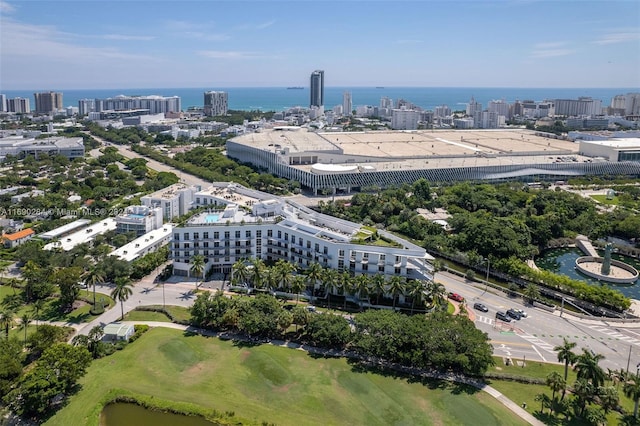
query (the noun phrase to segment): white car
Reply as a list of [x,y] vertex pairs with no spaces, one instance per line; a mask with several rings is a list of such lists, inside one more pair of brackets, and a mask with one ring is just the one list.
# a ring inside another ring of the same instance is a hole
[[527,317],[527,313],[521,309],[514,309],[515,311],[519,313],[522,318],[526,318]]

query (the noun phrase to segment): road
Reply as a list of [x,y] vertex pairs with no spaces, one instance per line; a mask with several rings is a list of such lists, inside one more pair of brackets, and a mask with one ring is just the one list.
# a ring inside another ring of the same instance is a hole
[[[485,292],[485,286],[478,283],[470,283],[464,279],[455,275],[443,272],[436,274],[436,280],[444,284],[448,291],[453,291],[464,296],[472,312],[470,316],[477,328],[489,334],[496,356],[511,357],[513,361],[535,361],[558,362],[554,347],[562,344],[564,338],[577,343],[576,351],[580,352],[584,347],[606,357],[600,364],[603,368],[617,369],[626,368],[628,362],[632,371],[640,361],[640,323],[608,323],[602,319],[582,320],[565,314],[561,318],[558,311],[551,313],[539,308],[524,306],[521,299],[512,299],[497,291],[490,288]],[[528,313],[528,317],[508,323],[494,320],[496,311],[505,311],[510,308],[523,309]],[[489,312],[483,313],[472,309],[474,303],[480,301],[489,308]]]

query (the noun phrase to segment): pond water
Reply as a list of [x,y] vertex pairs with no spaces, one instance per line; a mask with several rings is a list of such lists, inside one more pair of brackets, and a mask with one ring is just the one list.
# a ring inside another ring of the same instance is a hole
[[107,405],[101,413],[100,426],[213,426],[217,425],[200,417],[182,415],[149,410],[136,404],[128,403],[113,403]]
[[[535,263],[539,268],[551,271],[560,274],[568,276],[573,279],[584,281],[593,285],[607,285],[614,289],[618,290],[627,297],[640,300],[640,283],[618,285],[610,283],[605,283],[582,274],[575,269],[575,260],[579,257],[584,256],[583,252],[577,248],[558,248],[544,251],[541,256],[535,259]],[[622,261],[640,270],[640,262],[636,259],[620,255],[613,253],[611,258]]]

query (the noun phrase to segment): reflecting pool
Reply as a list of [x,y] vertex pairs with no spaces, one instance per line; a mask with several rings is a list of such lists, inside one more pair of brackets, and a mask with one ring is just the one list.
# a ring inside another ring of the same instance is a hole
[[150,410],[135,404],[129,403],[113,403],[107,405],[103,410],[101,415],[100,426],[201,426],[214,426],[217,424],[208,421],[201,417],[189,416],[171,413],[167,413]]
[[[604,283],[579,273],[575,268],[575,263],[576,259],[585,255],[579,248],[561,248],[546,250],[542,255],[535,259],[536,265],[541,269],[548,270],[560,274],[565,275],[573,279],[584,281],[594,285],[607,285],[614,289],[618,290],[627,297],[640,300],[640,286],[637,280],[635,284],[626,284],[618,285],[610,283]],[[640,270],[640,262],[636,259],[613,253],[611,258],[622,261]]]

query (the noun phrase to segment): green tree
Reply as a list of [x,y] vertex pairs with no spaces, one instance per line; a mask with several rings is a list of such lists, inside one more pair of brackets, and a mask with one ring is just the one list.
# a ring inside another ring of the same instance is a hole
[[[576,360],[577,356],[572,350],[578,345],[574,342],[569,342],[565,337],[563,340],[563,344],[553,348],[554,351],[558,352],[557,356],[559,362],[564,362],[565,366],[564,373],[564,379],[566,383],[568,375],[568,370],[569,366],[574,364]],[[564,391],[563,393],[563,400],[564,398]]]
[[540,393],[535,396],[535,400],[540,402],[541,404],[541,411],[540,409],[541,414],[544,414],[544,409],[550,407],[551,407],[552,400],[547,394],[543,393]]
[[373,276],[371,285],[372,287],[370,291],[376,295],[376,304],[379,305],[380,296],[385,294],[386,286],[385,276],[381,274],[377,274]]
[[405,282],[401,277],[397,275],[393,275],[389,281],[389,285],[388,292],[392,295],[393,299],[393,308],[395,309],[397,299],[399,295],[404,294],[406,286]]
[[638,417],[638,409],[640,398],[640,376],[637,374],[633,375],[629,375],[628,379],[624,383],[623,387],[623,391],[626,396],[634,401],[634,411],[633,415],[636,420]]
[[298,326],[303,326],[303,327],[307,325],[310,319],[310,313],[304,306],[296,305],[292,310],[292,321],[294,325],[295,323],[296,329],[296,334],[298,330]]
[[32,321],[32,319],[31,315],[27,312],[26,312],[21,315],[20,320],[20,326],[24,331],[24,344],[26,347],[27,335],[27,330],[29,325]]
[[531,304],[540,298],[540,292],[538,286],[534,284],[528,284],[523,293],[526,300]]
[[351,333],[348,321],[340,315],[335,315],[328,313],[312,315],[310,320],[306,328],[307,334],[314,345],[327,348],[343,348],[351,339]]
[[313,262],[308,267],[305,272],[307,279],[307,283],[313,295],[317,284],[322,279],[323,275],[323,269],[321,265],[317,262]]
[[606,357],[600,354],[596,354],[589,349],[583,348],[583,353],[577,356],[574,368],[577,374],[578,379],[584,379],[591,383],[595,390],[596,389],[604,384],[605,378],[604,370],[597,364]]
[[424,304],[426,297],[425,285],[419,281],[415,281],[409,286],[408,293],[412,300],[411,311],[412,315],[416,304],[420,306],[424,306]]
[[278,284],[283,290],[288,291],[293,277],[293,272],[295,272],[295,266],[291,263],[283,259],[279,259],[276,263],[274,267],[276,271],[277,280]]
[[17,339],[13,338],[8,340],[0,339],[0,395],[5,395],[9,390],[12,385],[22,372],[23,368],[22,364],[25,358],[25,354],[22,346]]
[[240,259],[235,262],[232,267],[232,274],[231,283],[236,286],[242,285],[246,283],[249,277],[250,272],[244,259]]
[[[206,265],[205,260],[203,255],[198,254],[193,256],[190,260],[191,265],[190,270],[195,275],[197,279],[199,278],[204,282],[204,274],[206,269]],[[196,279],[196,290],[198,287],[198,282]]]
[[15,312],[7,308],[3,308],[0,312],[0,329],[3,329],[5,332],[5,336],[8,341],[9,338],[9,331],[13,324],[15,316]]
[[252,260],[252,267],[250,271],[249,278],[254,288],[258,289],[262,288],[264,282],[264,278],[266,267],[262,259],[257,258]]
[[131,280],[126,277],[118,277],[115,281],[115,287],[111,292],[111,296],[114,300],[118,300],[121,304],[121,319],[124,319],[124,311],[123,304],[133,293],[133,285],[131,282]]
[[52,346],[56,343],[64,342],[67,338],[68,333],[64,328],[50,325],[48,324],[41,324],[36,330],[36,331],[27,337],[27,348],[30,350],[31,358],[37,358],[48,348]]
[[291,291],[295,293],[296,295],[296,304],[300,303],[299,302],[299,298],[300,294],[306,287],[305,281],[305,277],[301,275],[297,275],[293,277],[291,284]]
[[93,299],[92,312],[97,313],[101,312],[102,309],[98,310],[96,306],[96,285],[105,283],[105,276],[101,269],[97,266],[93,266],[88,272],[85,277],[84,281],[87,286],[91,286],[93,290]]
[[556,399],[555,397],[557,392],[564,391],[566,387],[566,382],[563,378],[561,374],[555,371],[549,374],[548,374],[546,378],[546,382],[547,386],[549,386],[552,391],[552,401]]

